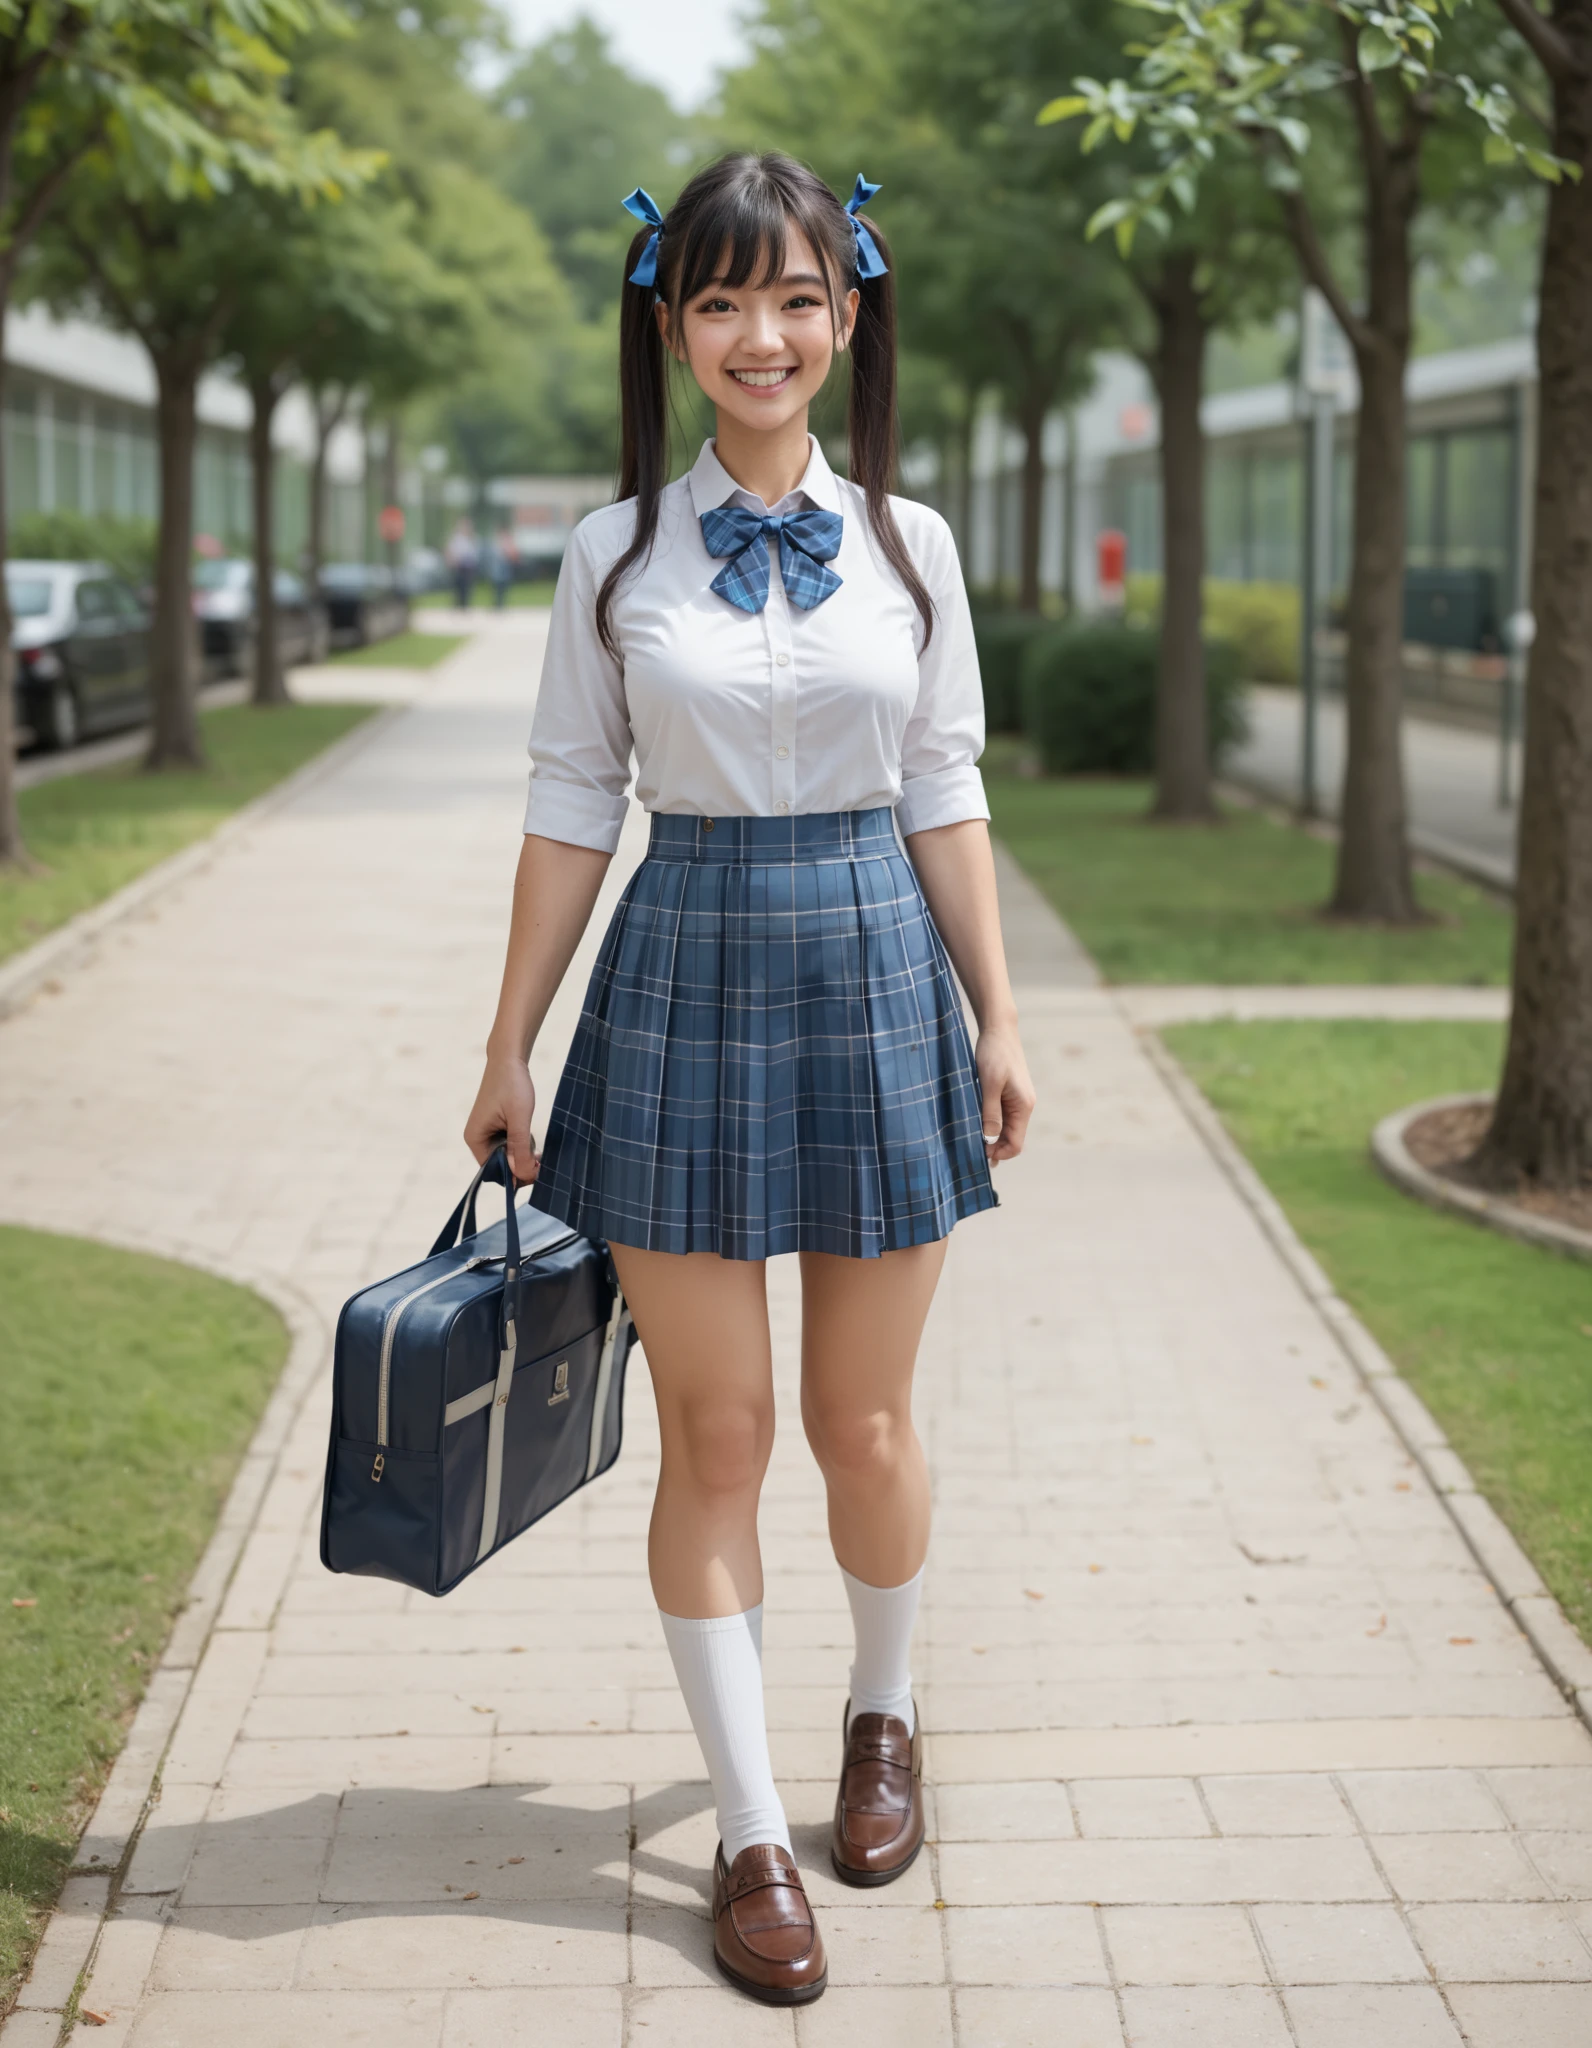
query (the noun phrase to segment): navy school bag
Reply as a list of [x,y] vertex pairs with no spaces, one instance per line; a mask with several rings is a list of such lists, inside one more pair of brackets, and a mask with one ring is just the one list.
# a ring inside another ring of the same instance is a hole
[[[480,1170],[424,1261],[354,1295],[342,1308],[336,1335],[332,1416],[321,1531],[321,1558],[328,1570],[388,1578],[434,1595],[447,1593],[482,1562],[614,1462],[620,1449],[624,1371],[634,1332],[606,1246],[533,1209],[515,1209],[512,1176],[501,1146]],[[476,1196],[484,1177],[510,1190],[505,1220],[477,1232]]]

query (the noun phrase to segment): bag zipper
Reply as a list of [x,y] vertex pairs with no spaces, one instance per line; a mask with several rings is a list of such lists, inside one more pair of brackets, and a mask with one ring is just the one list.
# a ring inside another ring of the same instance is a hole
[[[505,1263],[505,1254],[473,1256],[463,1264],[425,1282],[400,1299],[387,1313],[383,1327],[379,1365],[378,1408],[376,1437],[377,1447],[371,1473],[372,1483],[380,1483],[384,1469],[389,1417],[389,1395],[391,1364],[398,1324],[403,1314],[412,1303],[449,1280],[490,1265]],[[574,1241],[578,1233],[572,1231],[565,1238],[537,1248],[536,1256],[540,1257],[565,1248]]]

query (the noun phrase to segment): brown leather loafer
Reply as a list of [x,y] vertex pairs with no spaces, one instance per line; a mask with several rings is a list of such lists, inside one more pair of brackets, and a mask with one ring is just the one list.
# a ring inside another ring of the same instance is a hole
[[912,1864],[924,1842],[921,1721],[917,1717],[910,1736],[903,1718],[875,1713],[849,1714],[833,1826],[832,1861],[836,1874],[849,1885],[864,1887],[885,1885],[901,1875]]
[[773,2005],[801,2005],[817,1999],[827,1987],[827,1967],[824,1947],[794,1861],[783,1847],[766,1843],[747,1847],[727,1868],[721,1842],[715,1859],[712,1908],[715,1932],[715,1957],[719,1971],[749,1995]]

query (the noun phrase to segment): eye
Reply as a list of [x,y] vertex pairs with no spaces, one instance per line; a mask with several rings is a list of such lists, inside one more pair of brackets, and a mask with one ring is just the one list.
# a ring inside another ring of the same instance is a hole
[[722,297],[713,297],[702,302],[698,307],[698,311],[705,314],[730,312],[734,310],[731,302]]
[[787,302],[787,308],[799,310],[816,309],[822,303],[810,294],[798,294]]

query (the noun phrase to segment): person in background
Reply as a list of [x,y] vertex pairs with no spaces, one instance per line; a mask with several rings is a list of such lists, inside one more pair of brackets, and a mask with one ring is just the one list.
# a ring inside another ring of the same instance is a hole
[[461,608],[469,608],[479,565],[479,552],[473,526],[467,518],[459,518],[444,550],[445,560],[452,578],[456,603]]
[[515,548],[511,530],[506,526],[499,529],[488,551],[486,563],[487,573],[493,592],[495,608],[502,609],[507,601],[507,594],[512,578],[515,559]]

